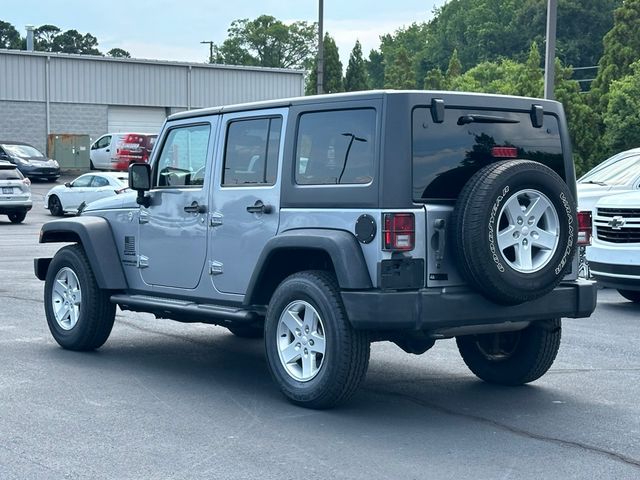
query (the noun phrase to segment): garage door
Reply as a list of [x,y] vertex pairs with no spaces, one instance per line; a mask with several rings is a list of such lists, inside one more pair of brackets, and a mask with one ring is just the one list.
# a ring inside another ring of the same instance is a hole
[[145,133],[158,133],[166,117],[166,112],[164,108],[136,107],[130,107],[110,106],[108,112],[108,133],[128,132]]

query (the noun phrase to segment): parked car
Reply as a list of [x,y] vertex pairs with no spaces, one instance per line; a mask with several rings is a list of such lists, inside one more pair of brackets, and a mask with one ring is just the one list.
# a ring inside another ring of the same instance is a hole
[[61,216],[68,212],[77,213],[79,207],[83,204],[88,204],[94,201],[126,192],[128,188],[128,178],[126,173],[110,172],[96,172],[81,175],[72,181],[64,184],[53,187],[46,195],[44,199],[45,208],[49,209],[51,215],[57,216]]
[[592,276],[603,286],[617,289],[622,296],[631,301],[640,303],[640,191],[604,197],[596,204],[593,219],[593,237],[592,244],[587,250],[587,258]]
[[54,181],[60,177],[60,168],[57,161],[48,158],[33,146],[26,143],[9,141],[0,141],[0,159],[8,161],[17,166],[18,170],[25,176],[33,179],[35,178]]
[[90,151],[90,166],[92,170],[114,170],[125,171],[131,162],[147,162],[157,138],[157,134],[133,133],[114,133],[104,135],[95,141],[92,145]]
[[455,337],[461,357],[475,375],[492,384],[519,385],[537,380],[551,367],[560,346],[561,317],[588,317],[596,307],[596,283],[577,279],[577,240],[574,169],[563,109],[559,103],[541,99],[449,92],[389,92],[376,91],[289,99],[184,112],[168,117],[150,163],[133,163],[129,168],[130,186],[138,193],[95,201],[76,217],[44,223],[40,242],[71,242],[52,257],[34,261],[36,277],[44,281],[44,310],[51,334],[64,349],[91,350],[102,346],[112,332],[116,305],[125,310],[149,312],[161,318],[223,325],[239,337],[264,336],[267,365],[276,384],[290,401],[311,408],[328,408],[351,397],[367,373],[371,341],[393,341],[408,353],[423,354],[440,339]]
[[577,182],[578,204],[580,210],[592,210],[599,199],[605,196],[636,190],[640,188],[640,147],[616,154],[595,167],[580,178]]
[[25,218],[28,212],[32,207],[30,180],[24,177],[20,171],[12,164],[8,162],[0,162],[0,214],[7,215],[12,223],[21,223]]

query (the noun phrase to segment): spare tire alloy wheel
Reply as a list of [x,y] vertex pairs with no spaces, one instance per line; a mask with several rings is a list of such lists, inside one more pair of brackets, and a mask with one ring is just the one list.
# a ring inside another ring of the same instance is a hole
[[522,160],[509,160],[494,163],[481,169],[467,182],[460,195],[454,212],[455,238],[459,267],[469,284],[489,299],[502,304],[516,304],[542,297],[555,288],[570,268],[576,247],[576,207],[571,193],[565,182],[551,169],[537,162]]

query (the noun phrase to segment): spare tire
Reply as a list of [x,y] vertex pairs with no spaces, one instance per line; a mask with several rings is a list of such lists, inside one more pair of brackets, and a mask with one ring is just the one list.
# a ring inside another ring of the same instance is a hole
[[526,160],[510,160],[493,163],[481,169],[467,182],[458,199],[454,213],[455,242],[459,269],[470,285],[489,299],[502,304],[516,304],[542,297],[555,288],[569,270],[576,248],[577,234],[576,208],[572,194],[564,181],[551,169],[539,163]]

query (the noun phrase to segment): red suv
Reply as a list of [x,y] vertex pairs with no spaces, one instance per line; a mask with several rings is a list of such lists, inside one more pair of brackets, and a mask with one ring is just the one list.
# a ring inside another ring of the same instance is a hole
[[157,137],[157,135],[130,133],[125,135],[117,145],[115,157],[116,161],[113,166],[117,170],[126,171],[131,163],[138,162],[148,162],[150,156]]

